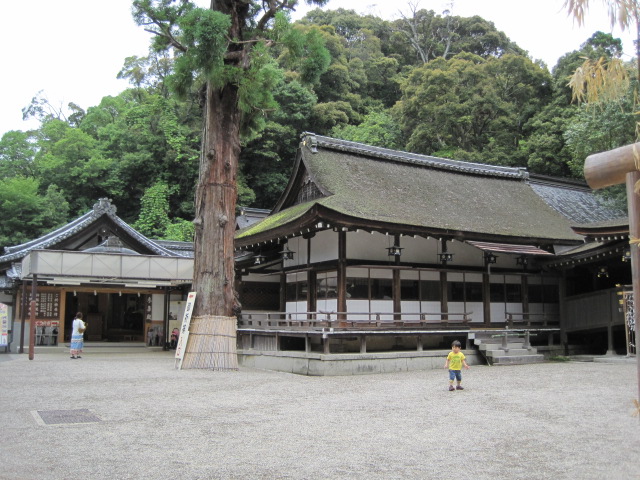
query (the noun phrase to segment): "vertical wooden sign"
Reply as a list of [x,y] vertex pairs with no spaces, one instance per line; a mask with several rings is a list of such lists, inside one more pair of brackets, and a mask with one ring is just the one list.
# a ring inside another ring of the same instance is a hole
[[196,292],[190,292],[188,296],[183,319],[177,344],[175,357],[176,361],[176,368],[181,369],[189,335],[189,329],[191,317],[195,302]]

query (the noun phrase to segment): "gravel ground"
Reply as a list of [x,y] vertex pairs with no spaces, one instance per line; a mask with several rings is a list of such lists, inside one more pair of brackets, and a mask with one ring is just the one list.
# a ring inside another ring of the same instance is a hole
[[[632,416],[637,387],[636,365],[631,361],[618,364],[570,362],[504,367],[474,366],[463,374],[465,391],[447,392],[448,375],[442,370],[347,377],[308,377],[246,369],[237,372],[175,371],[170,353],[111,354],[86,352],[81,360],[70,360],[65,353],[40,355],[30,362],[26,355],[0,354],[0,478],[32,480],[53,479],[439,479],[452,476],[458,479],[640,479],[640,421]],[[44,425],[36,411],[86,409],[99,417],[99,422],[68,425]]]

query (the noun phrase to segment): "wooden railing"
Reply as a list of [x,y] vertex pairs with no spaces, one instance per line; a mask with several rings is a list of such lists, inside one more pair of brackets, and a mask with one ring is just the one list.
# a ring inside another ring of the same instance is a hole
[[266,312],[262,313],[243,313],[238,316],[238,327],[243,328],[276,328],[280,327],[297,328],[329,327],[338,328],[415,328],[438,327],[453,325],[467,325],[471,320],[472,312],[454,313],[445,312],[423,313],[362,312]]
[[528,327],[557,327],[559,324],[559,315],[555,314],[541,313],[512,313],[506,312],[506,324],[507,328]]

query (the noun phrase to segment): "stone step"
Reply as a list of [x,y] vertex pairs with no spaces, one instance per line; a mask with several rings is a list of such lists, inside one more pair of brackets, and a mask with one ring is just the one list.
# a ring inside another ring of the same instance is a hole
[[535,349],[511,348],[507,351],[500,349],[485,350],[485,355],[492,358],[504,356],[512,356],[533,355],[538,353]]
[[[493,343],[489,344],[483,344],[477,345],[480,351],[492,350],[503,349],[503,347],[502,343]],[[508,349],[523,349],[525,344],[521,343],[514,343],[510,342],[506,345]]]
[[525,364],[540,363],[544,362],[544,355],[540,354],[536,354],[534,355],[525,355],[503,356],[499,356],[491,358],[492,364],[495,365],[516,365]]

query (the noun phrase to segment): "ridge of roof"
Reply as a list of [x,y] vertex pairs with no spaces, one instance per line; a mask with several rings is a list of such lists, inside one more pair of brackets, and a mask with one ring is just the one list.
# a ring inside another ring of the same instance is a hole
[[518,179],[529,179],[529,174],[525,168],[517,168],[474,163],[394,150],[386,148],[372,146],[360,143],[323,136],[310,132],[302,132],[302,145],[308,146],[312,153],[317,153],[317,147],[324,148],[374,157],[383,160],[391,161],[470,174]]
[[529,173],[529,177],[528,179],[531,184],[547,185],[561,188],[576,189],[584,190],[589,192],[593,191],[584,180],[573,178],[557,177],[533,173]]
[[0,256],[0,263],[4,263],[20,259],[33,250],[40,249],[45,249],[65,239],[70,237],[95,222],[104,215],[108,216],[111,220],[128,233],[132,237],[155,253],[162,256],[181,256],[177,254],[142,235],[121,219],[116,214],[116,208],[108,198],[102,198],[94,205],[92,210],[63,226],[38,238],[22,244],[5,248],[5,255]]

